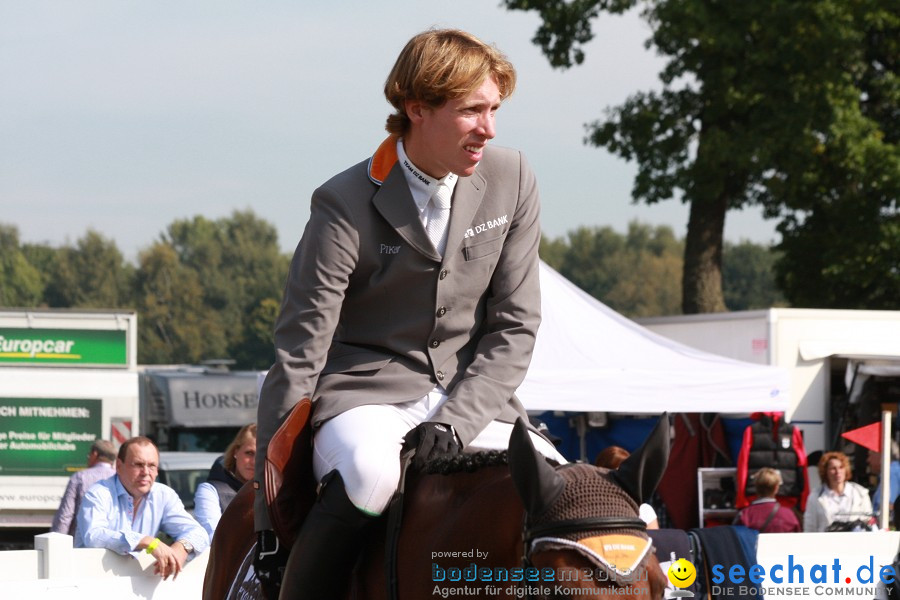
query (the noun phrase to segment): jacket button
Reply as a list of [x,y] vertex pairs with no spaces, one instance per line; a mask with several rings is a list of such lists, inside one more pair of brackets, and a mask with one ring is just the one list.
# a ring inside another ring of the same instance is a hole
[[438,348],[441,342],[439,340],[433,339],[430,344],[432,348]]
[[448,270],[446,269],[442,269],[440,273],[439,278],[441,280],[445,279],[448,274]]
[[447,311],[446,307],[442,306],[437,310],[437,317],[441,317],[445,315]]
[[441,371],[437,371],[436,375],[438,380],[441,381],[443,381],[445,376],[443,372]]

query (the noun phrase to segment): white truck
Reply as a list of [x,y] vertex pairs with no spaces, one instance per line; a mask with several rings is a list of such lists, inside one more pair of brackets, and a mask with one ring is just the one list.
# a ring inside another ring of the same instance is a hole
[[832,449],[840,433],[847,428],[843,419],[854,411],[874,406],[879,414],[882,407],[895,410],[900,399],[900,311],[838,310],[824,309],[773,308],[765,310],[660,317],[637,319],[640,324],[657,333],[698,349],[749,362],[785,367],[791,374],[790,403],[785,417],[803,430],[807,452]]
[[15,528],[48,529],[71,474],[85,467],[90,446],[97,438],[108,439],[117,445],[137,433],[139,424],[137,356],[137,316],[135,312],[52,309],[5,309],[0,309],[0,527],[9,531]]
[[201,366],[147,366],[140,367],[141,433],[153,439],[162,451],[196,452],[202,451],[223,453],[241,427],[256,421],[259,373],[255,371],[230,371],[226,368],[213,368]]

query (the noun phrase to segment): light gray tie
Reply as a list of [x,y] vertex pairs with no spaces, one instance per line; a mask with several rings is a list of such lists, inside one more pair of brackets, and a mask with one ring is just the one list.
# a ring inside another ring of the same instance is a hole
[[451,197],[452,193],[449,187],[443,183],[439,183],[436,191],[430,200],[431,205],[431,214],[426,229],[429,239],[442,257],[446,246],[446,233],[450,215]]

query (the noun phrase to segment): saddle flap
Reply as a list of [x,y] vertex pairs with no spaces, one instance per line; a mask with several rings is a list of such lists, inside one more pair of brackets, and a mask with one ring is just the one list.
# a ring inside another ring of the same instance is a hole
[[265,497],[271,523],[276,534],[281,541],[291,547],[301,524],[315,500],[315,479],[312,471],[311,434],[310,416],[312,405],[310,398],[304,398],[295,405],[271,439],[267,448],[265,464]]

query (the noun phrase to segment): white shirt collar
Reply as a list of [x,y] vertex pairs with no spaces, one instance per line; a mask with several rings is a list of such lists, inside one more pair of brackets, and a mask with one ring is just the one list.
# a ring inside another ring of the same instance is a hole
[[850,487],[846,481],[842,492],[839,492],[836,490],[825,485],[826,495],[839,498],[845,496],[849,496],[851,491]]
[[440,179],[436,179],[426,174],[413,164],[406,153],[401,138],[397,142],[397,152],[398,160],[405,178],[409,186],[411,193],[420,213],[426,209],[430,200],[440,183],[447,185],[452,193],[458,180],[458,176],[452,172]]

